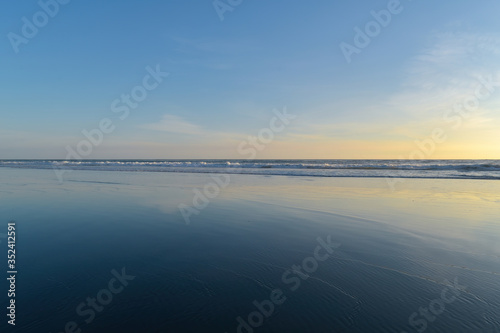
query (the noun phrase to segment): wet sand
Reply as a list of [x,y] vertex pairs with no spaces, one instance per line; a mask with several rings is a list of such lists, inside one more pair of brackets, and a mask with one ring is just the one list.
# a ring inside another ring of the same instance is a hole
[[[0,213],[5,234],[9,220],[17,221],[18,305],[16,327],[20,332],[63,332],[69,323],[87,332],[415,332],[494,332],[500,330],[500,292],[499,288],[500,268],[500,182],[485,180],[443,180],[407,179],[393,192],[384,179],[263,176],[159,173],[72,171],[61,184],[51,170],[38,170],[1,168]],[[7,327],[5,319],[0,325],[2,330]]]

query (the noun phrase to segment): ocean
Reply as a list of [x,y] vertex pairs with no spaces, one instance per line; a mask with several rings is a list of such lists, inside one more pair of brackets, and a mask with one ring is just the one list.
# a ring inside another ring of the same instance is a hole
[[461,179],[500,179],[500,160],[249,160],[200,160],[195,160],[38,160],[0,160],[0,167],[66,170],[128,171],[145,172],[223,173],[236,174],[299,176],[330,177],[385,177],[408,178]]

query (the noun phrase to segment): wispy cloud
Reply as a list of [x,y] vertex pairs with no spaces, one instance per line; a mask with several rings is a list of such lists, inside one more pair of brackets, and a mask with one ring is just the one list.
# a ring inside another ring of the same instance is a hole
[[500,53],[500,37],[491,35],[454,32],[436,34],[430,46],[424,49],[409,61],[408,74],[402,91],[393,97],[394,104],[417,106],[433,105],[438,107],[443,103],[453,103],[452,98],[461,99],[470,95],[477,86],[479,77],[496,73],[500,68],[498,57]]
[[[488,35],[454,31],[436,34],[431,39],[429,46],[424,48],[407,62],[406,74],[400,83],[393,83],[394,91],[376,103],[370,105],[374,114],[388,116],[383,118],[369,117],[356,120],[350,119],[303,116],[301,126],[290,131],[288,141],[299,143],[329,143],[341,157],[356,155],[348,152],[342,147],[349,147],[354,150],[365,149],[364,154],[368,156],[371,149],[379,156],[394,158],[398,156],[395,152],[403,153],[414,148],[414,141],[428,137],[434,128],[451,126],[443,120],[443,115],[458,103],[463,103],[468,98],[473,97],[477,87],[481,85],[479,78],[493,75],[498,82],[500,70],[498,59],[500,52],[500,37]],[[478,108],[464,121],[459,130],[447,131],[451,139],[448,145],[463,146],[463,141],[468,141],[468,153],[480,152],[482,148],[486,149],[491,140],[499,136],[494,132],[500,122],[498,110],[500,103],[500,89],[486,100],[481,100]],[[351,107],[343,106],[355,112],[366,114],[367,105],[359,107],[353,102]],[[457,148],[448,158],[459,156]],[[338,105],[330,107],[331,111],[338,109]]]
[[[478,78],[492,76],[497,77],[500,70],[500,64],[497,59],[500,54],[500,37],[491,35],[477,34],[466,32],[449,32],[437,34],[433,37],[433,43],[428,47],[424,49],[410,61],[407,73],[407,78],[403,84],[401,90],[392,95],[389,99],[389,103],[393,109],[406,114],[409,120],[407,125],[414,129],[420,125],[427,130],[429,124],[442,122],[443,113],[458,103],[462,103],[468,98],[473,97],[477,88],[481,83]],[[487,101],[482,100],[476,112],[471,115],[468,126],[463,126],[464,131],[469,127],[487,126],[487,119],[491,117],[494,110],[491,105],[500,99],[500,91],[495,95],[490,96]]]
[[176,36],[173,36],[169,38],[178,44],[176,51],[187,53],[192,53],[195,51],[200,51],[210,53],[227,54],[242,53],[247,52],[254,51],[258,48],[248,41],[240,40],[236,42],[234,41],[228,42],[228,41],[213,39],[202,39],[188,38]]
[[174,115],[164,114],[160,121],[156,123],[146,124],[141,126],[141,128],[150,130],[167,132],[172,133],[192,135],[200,135],[204,134],[203,129],[199,126],[195,124],[189,122],[178,116]]

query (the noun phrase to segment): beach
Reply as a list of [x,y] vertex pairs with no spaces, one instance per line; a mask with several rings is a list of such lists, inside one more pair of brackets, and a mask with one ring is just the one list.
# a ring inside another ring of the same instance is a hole
[[[16,221],[17,305],[16,330],[23,332],[160,332],[499,332],[500,222],[500,181],[485,179],[405,179],[392,189],[385,178],[327,177],[209,173],[192,173],[72,170],[60,182],[52,169],[26,169],[0,168],[1,233],[6,234],[8,221]],[[2,320],[1,331],[8,325]],[[4,250],[6,239],[0,238]]]

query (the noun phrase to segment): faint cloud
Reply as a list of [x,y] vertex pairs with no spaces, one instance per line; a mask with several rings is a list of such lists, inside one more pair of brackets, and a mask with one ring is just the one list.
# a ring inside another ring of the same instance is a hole
[[448,91],[460,91],[464,89],[474,88],[478,77],[481,75],[486,75],[496,71],[500,68],[498,61],[498,57],[500,54],[500,37],[493,35],[453,31],[453,32],[438,33],[433,38],[433,42],[431,46],[424,49],[410,61],[410,66],[408,70],[408,78],[406,85],[413,88],[417,88],[429,90],[434,89],[438,89]]
[[158,123],[146,124],[141,126],[141,128],[150,130],[167,132],[181,134],[196,135],[200,135],[204,133],[201,127],[195,124],[189,122],[178,116],[166,114],[162,118]]
[[186,53],[198,52],[199,51],[209,53],[244,53],[256,50],[256,47],[252,45],[245,41],[241,41],[235,42],[234,41],[228,42],[220,40],[197,39],[178,37],[169,38],[178,44],[176,51]]
[[226,41],[222,39],[204,38],[188,38],[177,36],[168,36],[168,40],[174,43],[174,50],[178,53],[169,60],[172,65],[179,66],[194,66],[211,70],[224,71],[231,70],[239,66],[235,60],[235,56],[240,55],[246,55],[254,53],[259,50],[255,43],[249,42],[245,40],[231,41]]
[[[444,111],[474,94],[475,90],[480,83],[479,78],[497,74],[500,69],[498,58],[500,54],[500,37],[493,35],[456,31],[457,24],[455,24],[453,31],[435,34],[432,39],[432,45],[424,49],[410,61],[407,73],[407,78],[403,84],[402,89],[389,98],[389,105],[396,110],[403,112],[414,119],[426,122],[430,119],[441,116]],[[483,116],[491,111],[488,107],[489,103],[482,103],[479,113]]]
[[[329,142],[333,145],[339,142],[355,142],[360,139],[364,142],[376,142],[380,145],[375,151],[381,151],[382,142],[390,143],[393,148],[398,144],[403,147],[417,139],[428,136],[433,128],[447,126],[443,119],[443,114],[473,95],[480,83],[479,78],[492,75],[496,78],[500,78],[500,63],[498,59],[500,52],[500,36],[457,31],[459,27],[457,22],[449,32],[435,34],[431,37],[432,42],[409,61],[405,76],[400,88],[373,107],[373,114],[381,114],[385,109],[391,116],[383,119],[361,118],[357,121],[347,121],[339,118],[335,119],[303,117],[302,127],[296,131],[290,131],[289,139],[298,142]],[[474,135],[478,138],[485,138],[500,121],[497,110],[500,103],[500,94],[495,94],[486,100],[482,100],[477,110],[468,117],[456,135],[470,139]],[[366,106],[349,107],[355,112],[366,111]],[[334,111],[335,106],[329,108]]]

